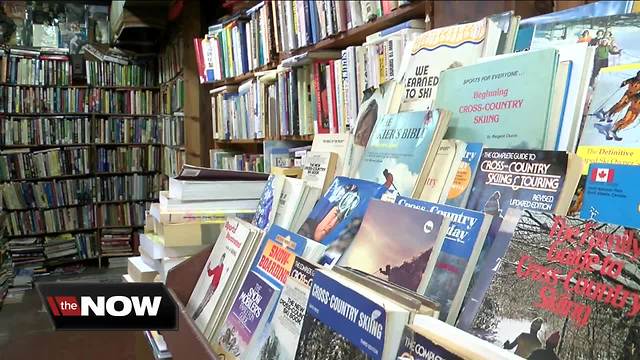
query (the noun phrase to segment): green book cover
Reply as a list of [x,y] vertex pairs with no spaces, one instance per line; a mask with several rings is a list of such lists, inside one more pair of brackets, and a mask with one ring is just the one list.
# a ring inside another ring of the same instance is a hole
[[462,140],[466,142],[481,142],[487,147],[522,149],[543,149],[547,134],[547,127],[551,105],[553,85],[558,62],[557,49],[546,49],[496,57],[493,60],[443,71],[434,106],[451,111],[452,115],[445,138]]

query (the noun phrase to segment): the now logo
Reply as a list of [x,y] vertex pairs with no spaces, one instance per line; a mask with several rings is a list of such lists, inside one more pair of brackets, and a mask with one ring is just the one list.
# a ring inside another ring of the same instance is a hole
[[126,283],[118,284],[38,283],[37,287],[51,315],[55,326],[59,329],[175,329],[177,322],[177,306],[162,283]]

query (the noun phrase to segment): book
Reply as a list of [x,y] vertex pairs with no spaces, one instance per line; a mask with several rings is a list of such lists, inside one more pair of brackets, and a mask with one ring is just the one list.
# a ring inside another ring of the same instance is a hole
[[150,233],[141,233],[139,236],[139,250],[141,249],[151,259],[175,258],[189,256],[196,254],[208,246],[209,244],[196,245],[192,246],[165,246],[165,242],[159,235]]
[[345,278],[337,275],[328,270],[322,269],[315,272],[310,298],[307,305],[295,359],[307,359],[313,357],[320,359],[336,358],[375,359],[393,359],[400,344],[402,329],[409,322],[410,312],[392,300],[373,291],[368,291]]
[[307,261],[300,257],[296,256],[288,278],[274,312],[272,323],[269,332],[268,337],[258,352],[258,358],[263,359],[286,360],[293,360],[302,328],[302,324],[306,311],[308,298],[309,298],[314,275],[318,267],[315,263]]
[[303,167],[302,179],[310,186],[320,189],[323,194],[336,176],[337,155],[332,152],[319,152],[311,151],[306,154]]
[[193,201],[184,201],[170,197],[169,191],[160,191],[159,196],[160,210],[168,212],[203,211],[231,211],[236,210],[245,211],[249,209],[254,209],[259,203],[258,198],[248,199],[209,200]]
[[348,249],[338,261],[338,265],[357,269],[374,275],[411,290],[420,292],[424,289],[433,269],[430,263],[437,259],[448,228],[448,220],[441,215],[422,211],[380,200],[372,200],[368,207],[359,230]]
[[220,299],[225,299],[242,274],[246,256],[252,253],[251,249],[255,246],[255,235],[257,230],[246,222],[229,217],[214,247],[187,303],[186,310],[200,331],[204,331],[210,321],[219,317],[224,304]]
[[334,263],[350,245],[360,226],[364,215],[371,199],[379,199],[385,194],[387,189],[381,185],[367,181],[342,177],[336,177],[331,185],[324,195],[317,203],[297,233],[327,246],[325,253],[319,261],[321,265]]
[[253,345],[257,336],[261,333],[266,325],[268,317],[276,304],[280,290],[256,273],[250,271],[241,286],[238,295],[234,301],[230,311],[219,333],[215,335],[212,347],[217,356],[227,359],[246,359],[246,353]]
[[280,195],[274,217],[273,224],[277,225],[284,228],[289,229],[294,219],[295,214],[307,188],[307,186],[304,180],[288,177],[284,178],[284,184]]
[[465,152],[447,196],[446,204],[459,207],[466,207],[467,202],[478,167],[483,149],[483,144],[479,143],[468,143],[466,147]]
[[[558,60],[558,51],[552,48],[509,55],[504,55],[482,62],[467,66],[447,70],[441,75],[435,104],[437,108],[451,109],[452,115],[445,138],[458,139],[467,142],[481,142],[487,147],[494,147],[528,149],[555,149],[556,133],[548,134],[549,119],[553,101],[552,94]],[[532,69],[545,69],[545,71],[525,71]],[[523,83],[532,84],[523,88]]]
[[158,274],[155,270],[149,266],[139,257],[128,257],[128,263],[127,272],[133,281],[138,282],[153,282],[155,278]]
[[455,177],[465,152],[466,144],[460,140],[449,139],[441,141],[423,188],[418,198],[425,201],[444,203],[448,194],[450,189],[453,184]]
[[640,220],[637,215],[638,211],[638,200],[640,195],[634,179],[638,179],[640,167],[632,165],[604,164],[592,163],[590,166],[584,192],[584,198],[580,218],[618,224],[627,227],[640,228]]
[[263,191],[256,209],[255,215],[252,221],[252,224],[263,230],[267,228],[274,220],[285,180],[284,176],[271,174],[269,177]]
[[384,184],[391,192],[407,196],[414,194],[420,194],[422,190],[436,153],[438,146],[447,127],[448,115],[447,111],[434,110],[426,112],[405,112],[387,115],[376,123],[357,170],[355,177],[361,179]]
[[343,175],[345,165],[350,163],[348,156],[350,155],[350,148],[353,142],[353,135],[348,133],[334,134],[325,134],[319,133],[314,136],[311,151],[314,152],[332,152],[337,155],[336,168],[335,173],[338,175]]
[[485,359],[516,360],[521,358],[509,352],[434,318],[424,317],[419,324],[405,325],[400,346],[397,355],[397,360],[403,360],[407,359],[416,360],[441,359],[454,360],[481,360]]
[[402,197],[396,197],[396,204],[406,207],[443,216],[448,220],[448,227],[443,241],[438,243],[433,249],[435,256],[432,269],[426,269],[431,272],[430,277],[423,277],[421,284],[421,293],[440,304],[440,319],[450,324],[454,324],[459,312],[491,223],[492,217],[481,212]]
[[633,131],[629,126],[635,118],[633,107],[628,98],[638,93],[636,87],[640,82],[638,74],[640,70],[640,63],[601,68],[595,81],[594,88],[588,112],[584,124],[577,151],[578,155],[585,160],[584,175],[592,162],[635,165],[639,165],[637,147],[638,139]]
[[222,200],[258,199],[262,191],[266,181],[255,180],[253,181],[240,181],[236,180],[228,181],[194,181],[180,180],[176,178],[169,178],[169,197],[184,201]]
[[[504,348],[514,350],[516,355],[528,358],[554,354],[557,358],[576,359],[589,357],[600,358],[633,358],[631,347],[636,340],[634,331],[638,309],[638,295],[632,275],[638,268],[638,230],[584,219],[525,210],[517,224],[503,259],[499,265],[499,276],[494,277],[471,328],[473,334]],[[607,341],[588,341],[587,333]],[[567,306],[558,306],[562,301]],[[572,254],[580,258],[569,258]]]
[[204,223],[217,223],[224,222],[227,217],[234,216],[238,217],[244,220],[252,220],[256,209],[250,209],[233,211],[220,211],[212,210],[194,211],[190,210],[178,211],[167,211],[162,209],[159,203],[152,203],[149,209],[149,213],[155,220],[164,224],[176,224],[193,222]]

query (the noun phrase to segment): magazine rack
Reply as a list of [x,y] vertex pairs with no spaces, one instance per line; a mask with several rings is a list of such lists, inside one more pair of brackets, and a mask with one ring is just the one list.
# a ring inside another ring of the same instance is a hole
[[178,306],[178,329],[175,331],[161,331],[168,348],[175,360],[188,359],[210,359],[217,360],[216,356],[210,347],[208,341],[196,326],[194,322],[186,312],[185,304],[187,303],[211,251],[212,245],[178,265],[169,271],[166,284],[169,292]]

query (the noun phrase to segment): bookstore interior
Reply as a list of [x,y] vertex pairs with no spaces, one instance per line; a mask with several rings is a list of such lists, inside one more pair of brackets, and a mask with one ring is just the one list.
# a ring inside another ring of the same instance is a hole
[[[640,49],[640,1],[578,1],[272,0],[36,1],[0,1],[0,359],[172,359],[349,360],[640,359],[640,186]],[[151,289],[164,295],[150,298]]]

